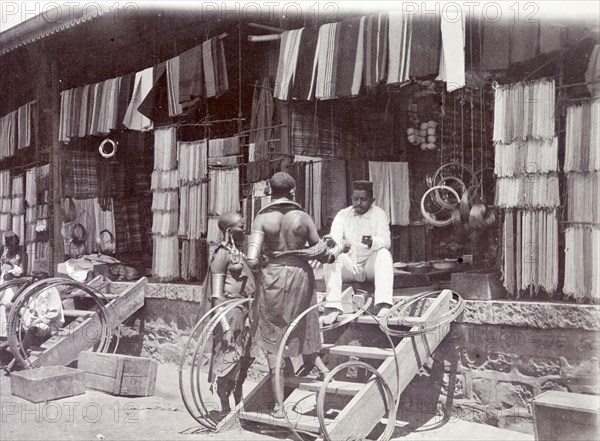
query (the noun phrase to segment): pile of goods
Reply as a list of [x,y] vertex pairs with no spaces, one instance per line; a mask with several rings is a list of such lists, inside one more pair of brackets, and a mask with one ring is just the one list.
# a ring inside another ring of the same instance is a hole
[[407,129],[408,141],[413,145],[420,145],[421,150],[435,150],[437,147],[436,143],[437,139],[437,129],[438,123],[432,120],[431,121],[419,123],[421,125],[415,124],[420,128],[410,127]]

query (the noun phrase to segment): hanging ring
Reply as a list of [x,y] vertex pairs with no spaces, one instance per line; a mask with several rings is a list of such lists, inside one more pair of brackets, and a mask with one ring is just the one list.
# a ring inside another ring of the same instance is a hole
[[[99,146],[99,152],[103,158],[107,159],[112,158],[115,154],[117,150],[117,142],[114,141],[109,138],[108,138],[104,140],[103,140],[101,144]],[[105,146],[110,143],[111,149],[112,150],[106,151]]]

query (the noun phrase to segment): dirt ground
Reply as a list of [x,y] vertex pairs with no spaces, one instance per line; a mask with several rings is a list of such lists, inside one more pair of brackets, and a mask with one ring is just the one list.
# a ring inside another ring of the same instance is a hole
[[[0,406],[1,412],[0,441],[56,440],[207,440],[259,440],[294,439],[285,431],[277,430],[259,433],[240,429],[221,433],[208,433],[202,430],[185,409],[179,393],[177,368],[173,365],[161,364],[159,368],[154,396],[141,398],[117,397],[91,390],[82,395],[44,403],[33,404],[10,394],[10,377],[0,374]],[[468,422],[456,420],[440,426],[432,420],[419,430],[394,439],[403,440],[512,440],[533,441],[533,436]],[[246,387],[251,388],[254,383],[249,381]]]

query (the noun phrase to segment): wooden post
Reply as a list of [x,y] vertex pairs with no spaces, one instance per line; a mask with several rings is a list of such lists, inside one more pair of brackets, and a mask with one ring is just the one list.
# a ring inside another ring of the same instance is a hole
[[50,156],[50,168],[52,187],[52,231],[53,231],[51,247],[51,253],[49,273],[54,276],[58,263],[62,262],[64,258],[63,241],[61,231],[62,224],[61,207],[61,171],[60,154],[61,144],[59,140],[60,108],[59,73],[57,60],[53,58],[50,62],[50,74],[51,94],[50,98],[51,120],[52,127],[51,132],[51,138],[52,148]]

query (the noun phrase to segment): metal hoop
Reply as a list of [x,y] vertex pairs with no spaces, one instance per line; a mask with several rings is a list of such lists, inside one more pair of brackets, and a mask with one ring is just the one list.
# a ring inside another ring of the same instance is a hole
[[449,226],[452,222],[452,217],[444,221],[439,221],[435,219],[426,211],[425,206],[425,200],[429,193],[438,190],[442,189],[451,192],[455,196],[457,200],[457,205],[460,201],[460,199],[457,192],[453,188],[446,186],[436,186],[427,190],[423,196],[421,200],[421,213],[426,222],[430,224],[439,227]]
[[[99,152],[102,157],[106,159],[112,158],[116,153],[117,149],[117,142],[116,142],[109,138],[103,140],[99,146]],[[107,152],[105,149],[106,144],[110,144],[112,149],[111,151]]]

